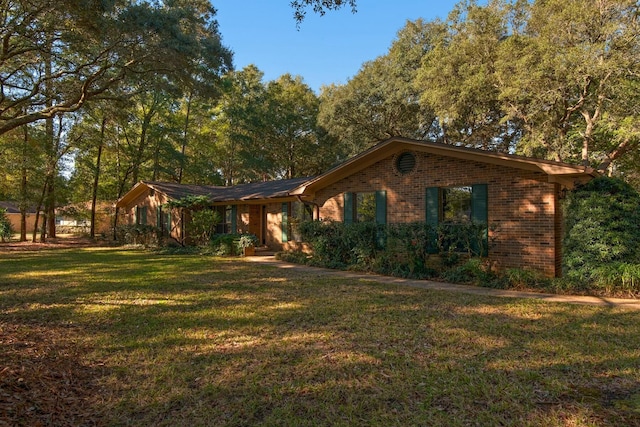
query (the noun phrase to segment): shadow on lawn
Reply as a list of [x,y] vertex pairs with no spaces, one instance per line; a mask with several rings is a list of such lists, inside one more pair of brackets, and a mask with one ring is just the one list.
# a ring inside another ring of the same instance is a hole
[[[87,372],[95,386],[84,395],[98,421],[107,424],[168,425],[203,424],[230,425],[470,425],[540,425],[551,424],[640,425],[638,356],[640,319],[636,313],[600,307],[574,306],[431,291],[314,275],[224,260],[156,255],[152,253],[121,253],[113,250],[58,258],[59,273],[38,284],[33,277],[0,287],[3,294],[1,322],[17,331],[32,328],[63,330],[66,325],[74,331],[66,342],[78,342],[87,351],[77,355],[77,367],[97,367]],[[72,373],[80,380],[87,371]],[[71,412],[74,405],[61,404]]]

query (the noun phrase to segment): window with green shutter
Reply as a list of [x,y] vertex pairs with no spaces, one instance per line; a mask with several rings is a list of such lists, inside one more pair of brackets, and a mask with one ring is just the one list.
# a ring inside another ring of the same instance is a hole
[[[434,230],[442,223],[452,230],[462,224],[476,223],[485,226],[482,234],[481,241],[472,242],[472,249],[484,256],[488,255],[488,190],[486,184],[475,184],[471,186],[445,187],[430,187],[426,189],[426,198],[425,215],[427,224]],[[431,243],[428,249],[432,253],[437,252],[437,235],[435,234],[429,239]]]
[[230,206],[230,219],[229,221],[230,225],[230,233],[235,234],[233,233],[237,233],[237,205],[234,205]]
[[344,195],[344,224],[354,223],[354,194],[347,191]]
[[288,221],[289,215],[289,203],[283,201],[282,206],[282,242],[284,243],[288,242],[288,237],[289,219]]
[[387,220],[386,193],[385,189],[374,192],[344,193],[344,223],[363,222],[374,222],[380,224],[386,224]]
[[137,206],[136,209],[136,224],[139,225],[146,225],[147,223],[147,207],[145,206]]

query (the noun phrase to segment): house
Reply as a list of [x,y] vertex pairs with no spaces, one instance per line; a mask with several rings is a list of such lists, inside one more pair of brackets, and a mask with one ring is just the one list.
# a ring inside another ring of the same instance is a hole
[[246,232],[255,234],[261,243],[278,250],[301,247],[295,224],[306,219],[345,221],[375,221],[379,223],[405,223],[423,221],[433,225],[446,221],[466,219],[486,223],[492,244],[487,257],[499,268],[533,268],[549,276],[560,276],[561,267],[563,224],[560,200],[565,191],[596,176],[596,171],[586,167],[437,143],[395,137],[384,141],[317,177],[246,184],[228,187],[185,185],[141,181],[116,204],[124,211],[124,221],[158,225],[167,234],[182,242],[188,241],[183,228],[189,212],[174,210],[166,212],[165,203],[190,195],[205,195],[222,215],[221,232]]
[[[4,209],[6,211],[6,215],[10,222],[12,229],[15,233],[19,233],[21,229],[21,219],[22,215],[19,206],[17,202],[4,201],[0,201],[0,209]],[[36,213],[35,208],[31,207],[25,211],[25,222],[26,232],[29,233],[33,232],[35,224]]]

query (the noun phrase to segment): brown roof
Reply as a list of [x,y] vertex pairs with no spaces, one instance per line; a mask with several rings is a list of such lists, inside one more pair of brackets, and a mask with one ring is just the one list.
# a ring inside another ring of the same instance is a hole
[[[18,202],[4,201],[0,201],[0,208],[5,209],[6,213],[13,214],[17,214],[21,213],[20,210]],[[28,206],[26,210],[27,213],[35,213],[36,209],[32,206]]]
[[207,196],[212,203],[221,202],[232,202],[271,199],[277,198],[288,197],[293,190],[311,179],[306,177],[283,180],[279,180],[242,184],[227,187],[202,185],[182,184],[166,182],[146,181],[141,181],[118,201],[116,206],[121,207],[135,199],[148,188],[153,189],[162,193],[174,200],[178,200],[190,196]]

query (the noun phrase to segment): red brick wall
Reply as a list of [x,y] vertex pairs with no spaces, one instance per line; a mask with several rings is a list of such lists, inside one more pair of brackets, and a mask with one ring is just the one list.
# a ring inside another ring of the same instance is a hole
[[529,171],[467,160],[456,159],[425,153],[414,153],[416,157],[416,166],[413,172],[403,176],[394,169],[394,157],[389,157],[318,192],[314,201],[320,205],[320,218],[343,221],[343,192],[369,192],[379,190],[387,190],[387,219],[389,223],[402,223],[418,221],[425,221],[426,188],[484,184],[488,185],[489,224],[498,228],[489,235],[494,244],[489,251],[489,259],[499,269],[514,267],[536,269],[551,277],[559,273],[560,251],[560,223],[556,184],[547,182],[547,175],[541,172]]

